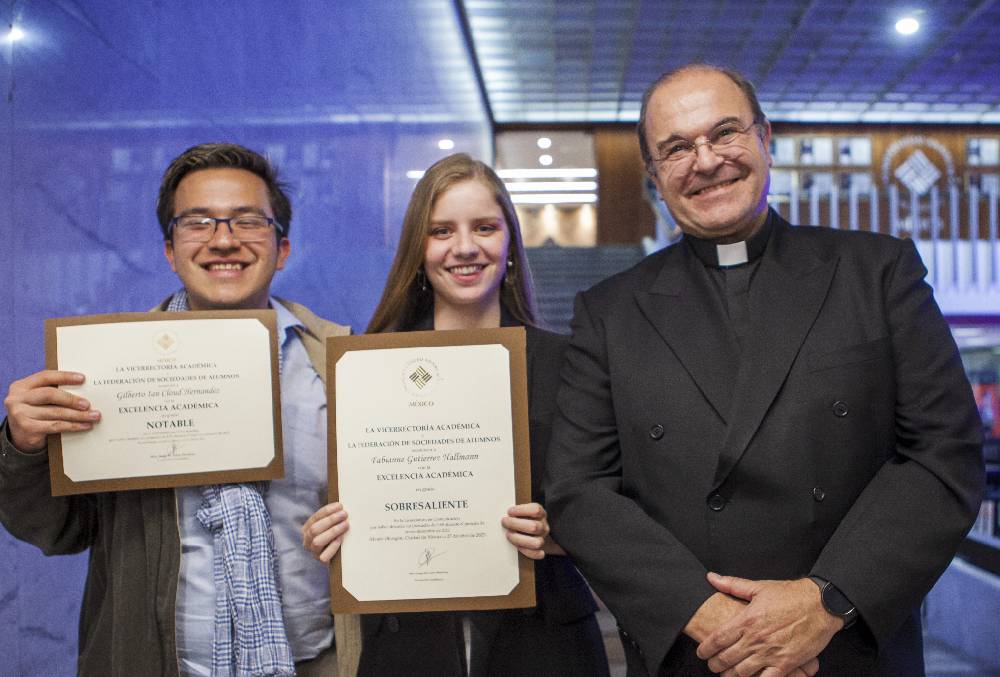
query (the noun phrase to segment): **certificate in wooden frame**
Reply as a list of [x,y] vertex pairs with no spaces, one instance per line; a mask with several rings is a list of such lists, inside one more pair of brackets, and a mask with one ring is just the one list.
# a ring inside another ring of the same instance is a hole
[[[509,377],[506,385],[510,390],[514,491],[517,504],[530,502],[531,491],[525,334],[523,327],[511,328],[393,333],[327,338],[327,366],[329,477],[329,498],[331,502],[340,500],[337,454],[337,368],[341,358],[351,351],[388,350],[403,348],[435,348],[455,346],[502,346],[509,354]],[[334,557],[331,567],[331,607],[335,613],[380,613],[499,609],[532,607],[536,604],[533,560],[517,553],[518,582],[508,594],[471,597],[441,597],[413,599],[359,600],[345,588],[341,556]],[[350,398],[371,384],[360,384],[339,395]],[[497,525],[502,514],[496,514]],[[351,506],[345,506],[350,515]]]
[[[102,398],[106,405],[101,407],[102,419],[95,427],[122,413],[118,406],[109,405],[106,397],[96,396],[94,375],[78,364],[59,364],[59,328],[102,324],[112,333],[115,326],[147,323],[151,329],[150,344],[141,349],[150,351],[149,380],[144,376],[134,376],[132,381],[143,387],[122,385],[124,393],[131,387],[137,403],[152,396],[161,404],[171,398],[154,394],[151,389],[167,387],[156,380],[156,363],[171,359],[170,355],[211,354],[224,355],[234,348],[226,329],[226,322],[253,320],[262,324],[267,334],[267,341],[256,341],[256,353],[244,359],[264,365],[254,380],[257,395],[269,401],[270,418],[261,426],[266,435],[262,438],[273,442],[273,455],[266,448],[258,451],[263,464],[250,467],[237,464],[227,469],[196,472],[177,472],[135,475],[78,481],[67,475],[62,434],[47,436],[52,495],[59,495],[256,481],[283,478],[283,453],[281,427],[280,383],[278,374],[276,316],[274,310],[235,310],[231,311],[210,311],[122,313],[47,319],[45,323],[46,368],[84,372],[88,379],[82,386],[72,389],[95,403]],[[200,332],[216,345],[191,347],[178,339],[177,331],[169,331],[179,323],[206,320],[219,325],[210,332]],[[85,350],[104,361],[108,359],[109,345],[89,345]],[[167,459],[167,453],[177,455],[177,443],[166,442],[172,450],[163,452],[164,460],[182,467],[185,457],[182,452],[177,459]],[[191,442],[205,449],[216,441],[203,441]],[[152,410],[163,405],[134,404]],[[194,441],[198,431],[184,431]],[[164,413],[159,420],[168,420],[172,414]],[[66,435],[87,436],[91,431]]]

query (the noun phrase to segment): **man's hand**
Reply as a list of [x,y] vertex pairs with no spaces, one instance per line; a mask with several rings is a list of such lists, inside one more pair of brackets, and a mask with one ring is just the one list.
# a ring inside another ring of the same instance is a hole
[[683,631],[687,636],[700,643],[709,637],[715,630],[741,613],[747,605],[745,601],[717,592],[707,599],[691,618]]
[[349,528],[348,517],[341,503],[336,502],[325,505],[308,518],[301,530],[303,538],[303,546],[312,553],[315,558],[321,562],[329,563],[337,553]]
[[20,451],[29,453],[43,450],[46,445],[46,435],[90,430],[95,422],[100,420],[100,412],[91,409],[89,401],[57,387],[63,385],[81,385],[85,379],[83,374],[63,371],[43,370],[12,383],[4,402],[8,415],[9,432],[12,444]]
[[818,587],[808,579],[789,581],[756,581],[708,573],[708,581],[720,592],[750,602],[743,611],[719,627],[698,646],[698,656],[707,661],[710,669],[727,677],[758,675],[762,677],[780,677],[784,675],[814,675],[819,667],[817,657],[844,623],[841,619],[827,612],[822,604]]
[[546,545],[550,530],[545,509],[538,502],[511,506],[500,522],[506,531],[507,540],[515,546],[519,552],[532,559],[539,560],[544,558],[547,550]]

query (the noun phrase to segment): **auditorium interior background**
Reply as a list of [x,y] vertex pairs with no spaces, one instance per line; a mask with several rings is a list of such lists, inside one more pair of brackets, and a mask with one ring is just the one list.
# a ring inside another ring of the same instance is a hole
[[[793,222],[884,232],[915,240],[940,305],[952,324],[982,414],[990,486],[978,521],[923,608],[930,676],[1000,674],[1000,541],[997,502],[1000,497],[1000,253],[1000,0],[919,0],[909,3],[856,0],[703,0],[698,3],[652,0],[249,0],[100,3],[84,0],[4,0],[0,2],[0,280],[5,321],[0,337],[0,383],[43,368],[43,320],[48,317],[148,309],[178,286],[164,259],[154,206],[160,175],[171,158],[198,141],[233,140],[268,154],[293,186],[292,255],[273,288],[361,331],[373,310],[395,248],[407,199],[423,169],[448,153],[463,151],[497,165],[518,206],[547,324],[567,332],[573,294],[677,239],[679,232],[645,177],[634,133],[642,91],[660,72],[695,59],[734,67],[752,79],[773,126],[771,204]],[[74,674],[77,620],[87,556],[47,557],[0,531],[0,676],[61,677]],[[617,675],[625,674],[612,618],[601,619]]]

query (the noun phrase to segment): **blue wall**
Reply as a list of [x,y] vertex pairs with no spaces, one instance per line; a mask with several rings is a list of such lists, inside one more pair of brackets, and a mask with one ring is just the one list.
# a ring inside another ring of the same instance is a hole
[[[12,23],[26,32],[22,41],[0,43],[0,309],[5,320],[0,335],[0,385],[43,367],[42,321],[50,316],[147,309],[179,286],[164,260],[154,208],[160,175],[170,159],[195,142],[231,140],[267,153],[293,186],[292,256],[272,288],[328,317],[363,329],[379,296],[413,182],[405,172],[424,168],[446,153],[436,146],[440,138],[454,139],[456,148],[491,161],[491,131],[451,0],[320,1],[294,0],[84,2],[73,0],[0,2],[0,34]],[[0,675],[75,675],[76,628],[86,555],[49,558],[0,531]]]

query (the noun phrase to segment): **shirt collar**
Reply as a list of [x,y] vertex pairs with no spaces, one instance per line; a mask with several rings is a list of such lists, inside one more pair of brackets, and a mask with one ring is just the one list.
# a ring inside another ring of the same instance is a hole
[[303,323],[274,297],[269,297],[269,307],[276,312],[277,329],[279,337],[282,337],[282,346],[289,335],[290,331],[297,327],[305,328]]
[[[305,328],[301,321],[274,297],[269,297],[269,308],[275,310],[276,316],[277,333],[282,338],[281,345],[287,339],[289,331],[297,327]],[[170,298],[165,310],[169,312],[179,312],[188,310],[188,297],[186,289],[182,288]]]
[[772,230],[773,212],[769,210],[765,221],[755,234],[745,241],[726,245],[718,245],[713,240],[699,238],[686,234],[683,239],[705,266],[725,268],[752,262],[760,257],[765,250]]

